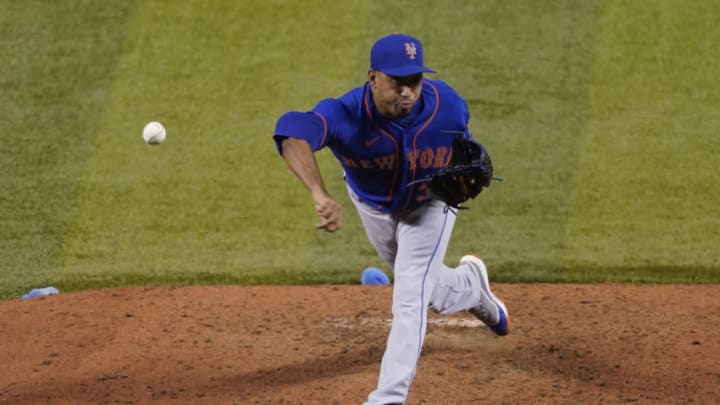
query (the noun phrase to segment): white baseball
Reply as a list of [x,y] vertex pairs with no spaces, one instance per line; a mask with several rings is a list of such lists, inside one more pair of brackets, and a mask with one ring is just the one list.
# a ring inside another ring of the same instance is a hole
[[162,124],[158,122],[154,121],[146,124],[143,130],[143,139],[149,144],[154,145],[162,143],[166,138],[166,130]]

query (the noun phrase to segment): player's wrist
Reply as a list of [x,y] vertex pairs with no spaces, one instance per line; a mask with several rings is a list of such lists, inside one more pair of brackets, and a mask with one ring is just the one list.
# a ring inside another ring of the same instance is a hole
[[322,185],[320,185],[316,187],[310,187],[310,193],[314,201],[318,202],[321,201],[331,198],[329,194]]

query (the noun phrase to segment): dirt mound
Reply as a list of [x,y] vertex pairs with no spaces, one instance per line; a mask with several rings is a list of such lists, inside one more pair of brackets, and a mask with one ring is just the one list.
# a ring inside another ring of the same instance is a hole
[[[48,297],[0,302],[0,403],[88,403],[327,404],[361,404],[375,385],[390,319],[391,287],[335,286],[280,287],[200,286],[130,288],[68,293]],[[431,314],[426,342],[407,404],[544,403],[720,403],[720,286],[679,286],[495,284],[493,291],[507,303],[514,325],[510,336],[498,339],[470,315],[443,317]]]

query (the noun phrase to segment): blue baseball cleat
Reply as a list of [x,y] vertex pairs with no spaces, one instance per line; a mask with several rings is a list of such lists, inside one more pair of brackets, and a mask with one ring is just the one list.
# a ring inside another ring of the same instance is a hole
[[361,285],[389,285],[390,283],[389,277],[381,270],[375,267],[368,267],[363,270],[361,277]]
[[468,263],[477,273],[480,280],[482,293],[480,305],[467,310],[472,314],[488,326],[493,332],[499,336],[505,336],[509,333],[511,324],[508,312],[503,302],[493,295],[490,289],[486,266],[480,258],[473,255],[466,255],[461,258],[460,263]]

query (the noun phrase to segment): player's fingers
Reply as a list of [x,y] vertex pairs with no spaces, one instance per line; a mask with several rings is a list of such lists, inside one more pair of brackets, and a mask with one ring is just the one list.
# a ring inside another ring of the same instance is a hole
[[336,209],[330,210],[326,216],[319,215],[320,220],[316,226],[319,229],[323,229],[329,232],[334,232],[340,229],[342,220],[341,210],[337,206]]
[[327,216],[328,207],[327,203],[323,202],[323,203],[316,204],[315,207],[316,212],[319,216],[323,217]]
[[328,217],[330,215],[330,211],[328,207],[317,207],[316,210],[317,215],[324,218]]
[[327,216],[331,215],[333,211],[339,209],[339,205],[333,200],[328,198],[317,204],[316,205],[316,211],[319,215],[327,217]]
[[321,220],[316,226],[317,229],[322,229],[328,232],[334,232],[338,230],[339,229],[339,225],[335,222],[331,221],[330,220],[326,218],[322,218]]
[[320,221],[316,224],[316,228],[325,230],[329,232],[336,232],[340,227],[342,215],[342,211],[340,205],[334,200],[326,195],[320,197],[315,199],[315,209]]
[[329,200],[321,205],[316,206],[316,213],[321,217],[325,218],[329,218],[332,220],[336,217],[340,215],[339,213],[341,210],[340,206],[336,202]]
[[331,219],[331,223],[336,227],[335,231],[341,227],[342,223],[342,211],[339,206],[338,206],[336,210],[332,212]]
[[331,211],[331,212],[328,218],[329,218],[330,222],[336,226],[336,230],[340,228],[342,221],[342,210],[340,206],[336,204]]

